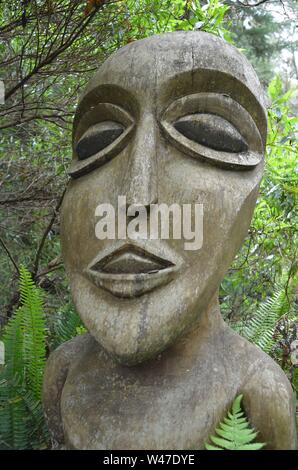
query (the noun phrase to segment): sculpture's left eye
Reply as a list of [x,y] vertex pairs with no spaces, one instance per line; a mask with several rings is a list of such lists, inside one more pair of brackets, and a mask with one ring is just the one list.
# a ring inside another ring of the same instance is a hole
[[185,96],[172,102],[161,115],[160,124],[166,138],[177,148],[184,153],[199,160],[227,169],[251,169],[260,163],[263,157],[264,148],[261,134],[251,114],[237,102],[228,95],[208,92],[209,93],[199,93]]
[[175,129],[189,139],[200,144],[215,150],[220,151],[236,153],[244,152],[248,150],[248,146],[245,140],[234,126],[229,121],[219,116],[205,113],[203,114],[193,114],[185,116],[177,120],[174,124]]
[[99,152],[111,144],[122,134],[125,129],[123,125],[117,122],[111,121],[104,121],[90,127],[82,136],[78,142],[76,147],[76,151],[79,160],[84,160]]

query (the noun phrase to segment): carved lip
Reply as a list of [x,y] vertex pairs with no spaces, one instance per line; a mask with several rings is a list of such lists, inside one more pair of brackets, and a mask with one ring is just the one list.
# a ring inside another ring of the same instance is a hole
[[174,261],[172,256],[162,254],[155,249],[150,252],[143,247],[135,244],[129,243],[108,251],[102,252],[91,261],[85,272],[88,277],[95,285],[108,291],[118,297],[127,298],[138,297],[154,289],[171,281],[178,269],[178,264]]

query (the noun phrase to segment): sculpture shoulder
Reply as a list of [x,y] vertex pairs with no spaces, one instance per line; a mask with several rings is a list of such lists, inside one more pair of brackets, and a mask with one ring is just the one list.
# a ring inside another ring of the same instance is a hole
[[243,405],[254,427],[260,431],[260,439],[267,444],[268,449],[290,450],[297,449],[297,441],[295,411],[295,403],[294,394],[290,383],[281,368],[268,357],[258,363],[258,368],[248,378],[242,389],[243,397]]
[[48,387],[54,385],[59,387],[59,382],[64,382],[64,377],[67,373],[71,365],[75,363],[75,360],[79,352],[83,352],[89,344],[91,338],[89,333],[85,333],[87,334],[80,335],[62,344],[50,354],[46,364],[44,380],[44,393],[47,391]]
[[284,373],[278,364],[267,354],[258,347],[227,326],[225,330],[224,347],[229,350],[229,362],[233,356],[236,367],[240,367],[242,364],[243,370],[243,374],[244,380],[249,380],[249,377],[253,376],[258,376],[262,380],[266,380],[266,376],[268,379],[268,371],[270,370],[273,375],[286,381],[288,385],[290,385]]
[[242,382],[238,393],[243,393],[243,406],[253,425],[259,432],[258,440],[266,443],[268,449],[297,449],[297,442],[295,416],[295,403],[293,391],[290,382],[281,368],[274,360],[259,348],[231,330],[227,333],[233,342],[233,348],[239,367],[243,367]]
[[47,361],[45,369],[43,385],[43,404],[45,415],[51,435],[53,447],[58,447],[63,445],[63,431],[60,410],[60,401],[62,392],[69,370],[76,362],[76,358],[87,349],[92,339],[89,333],[87,333],[76,337],[71,340],[64,343],[51,353]]
[[46,370],[53,368],[69,366],[72,361],[73,363],[74,355],[77,353],[86,349],[91,339],[91,335],[88,333],[87,333],[77,336],[66,342],[62,344],[53,351],[48,358],[46,366]]

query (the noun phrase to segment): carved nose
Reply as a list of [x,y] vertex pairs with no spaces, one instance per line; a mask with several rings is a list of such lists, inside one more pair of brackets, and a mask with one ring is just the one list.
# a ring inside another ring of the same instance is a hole
[[132,146],[127,169],[125,173],[124,181],[122,189],[122,195],[126,195],[126,201],[127,205],[142,205],[147,208],[151,204],[157,203],[158,199],[157,176],[156,139],[156,125],[153,115],[147,114],[142,117],[138,125]]

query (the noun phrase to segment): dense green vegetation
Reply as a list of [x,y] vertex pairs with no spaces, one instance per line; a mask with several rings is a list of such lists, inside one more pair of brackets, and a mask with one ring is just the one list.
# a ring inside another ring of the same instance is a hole
[[285,35],[285,31],[293,31],[298,13],[298,1],[284,1],[279,9],[268,0],[257,7],[246,6],[257,1],[217,0],[202,1],[168,0],[111,1],[97,0],[34,0],[22,2],[14,0],[0,4],[0,78],[5,84],[6,98],[5,105],[0,105],[0,259],[2,268],[0,272],[0,312],[1,338],[6,346],[6,365],[0,371],[0,448],[43,448],[48,442],[41,411],[40,398],[42,375],[46,354],[64,341],[85,330],[71,303],[68,284],[60,257],[59,232],[59,208],[67,178],[67,168],[71,158],[71,121],[79,93],[99,64],[116,49],[134,40],[157,33],[179,29],[208,31],[224,38],[242,49],[255,66],[268,92],[268,139],[265,172],[255,213],[247,239],[222,284],[220,294],[223,315],[232,327],[262,348],[282,366],[298,394],[298,368],[290,347],[297,336],[298,306],[297,213],[297,128],[297,87],[298,75],[294,52],[297,42],[294,35]]
[[46,444],[48,438],[43,416],[41,401],[42,382],[46,356],[46,341],[45,317],[43,309],[42,291],[36,287],[29,272],[21,265],[20,270],[20,305],[5,327],[2,339],[5,346],[5,353],[6,365],[0,373],[0,448],[10,448],[23,449],[36,446],[40,447]]

